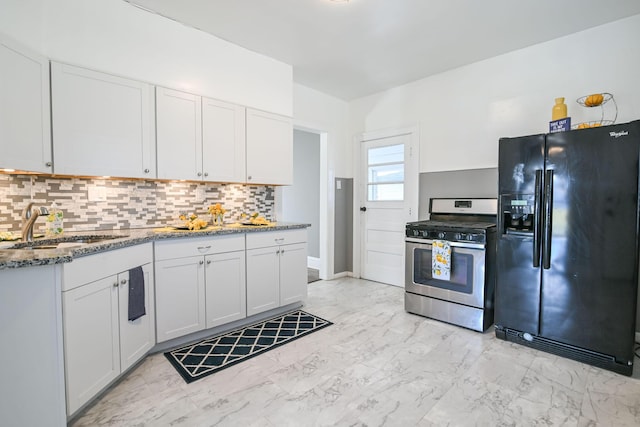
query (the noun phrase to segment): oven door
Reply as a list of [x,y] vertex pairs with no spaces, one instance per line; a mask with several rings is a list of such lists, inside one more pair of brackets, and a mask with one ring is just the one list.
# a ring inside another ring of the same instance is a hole
[[484,287],[485,277],[485,246],[481,244],[469,243],[451,242],[451,278],[447,281],[432,278],[432,253],[431,246],[432,240],[407,238],[406,245],[405,290],[412,293],[479,308],[483,308],[485,291]]

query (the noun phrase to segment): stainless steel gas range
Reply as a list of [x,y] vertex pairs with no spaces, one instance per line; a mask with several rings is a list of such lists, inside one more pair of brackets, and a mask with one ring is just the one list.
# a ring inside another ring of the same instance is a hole
[[495,276],[497,199],[430,199],[430,220],[406,223],[405,309],[408,312],[484,332],[493,324]]

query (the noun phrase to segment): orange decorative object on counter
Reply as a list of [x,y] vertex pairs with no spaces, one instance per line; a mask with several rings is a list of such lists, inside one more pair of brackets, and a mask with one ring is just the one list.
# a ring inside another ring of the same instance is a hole
[[588,107],[598,106],[602,104],[604,100],[604,96],[601,94],[591,94],[593,95],[589,95],[585,98],[584,105]]

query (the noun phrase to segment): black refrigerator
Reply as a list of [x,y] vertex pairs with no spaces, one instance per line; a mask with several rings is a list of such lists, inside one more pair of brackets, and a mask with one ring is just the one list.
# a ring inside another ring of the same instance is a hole
[[497,337],[630,376],[633,366],[638,279],[639,241],[639,197],[640,120],[629,123],[565,132],[499,139],[499,188],[497,262],[497,279],[495,297],[495,332]]

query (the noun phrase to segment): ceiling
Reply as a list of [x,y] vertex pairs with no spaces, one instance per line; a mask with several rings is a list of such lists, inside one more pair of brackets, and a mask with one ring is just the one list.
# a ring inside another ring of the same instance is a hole
[[292,65],[294,81],[344,100],[350,100],[468,64],[640,13],[640,0],[397,0],[352,0],[340,3],[322,0],[123,0],[147,10],[202,30],[235,44]]

